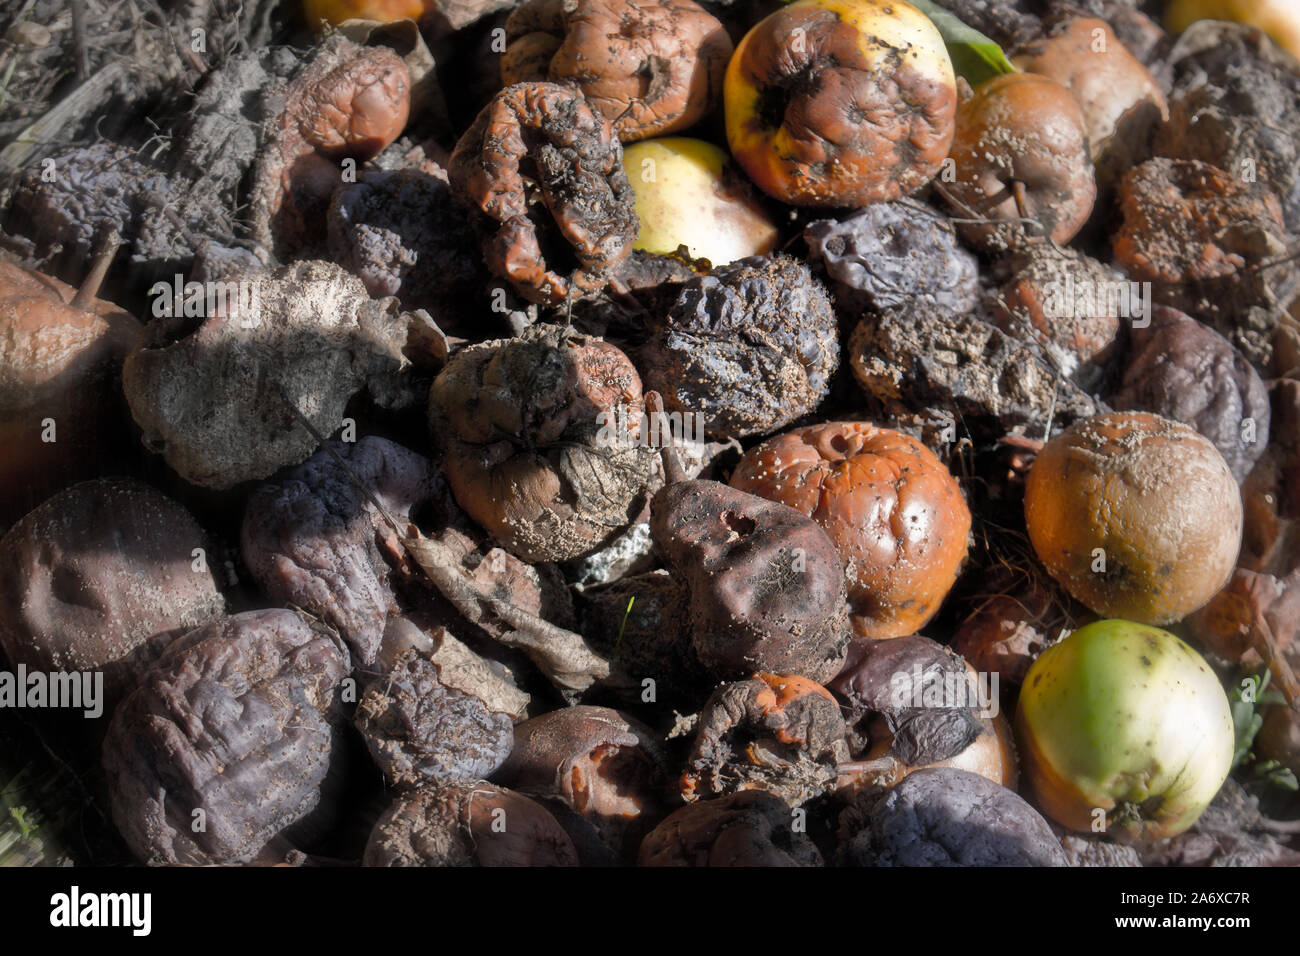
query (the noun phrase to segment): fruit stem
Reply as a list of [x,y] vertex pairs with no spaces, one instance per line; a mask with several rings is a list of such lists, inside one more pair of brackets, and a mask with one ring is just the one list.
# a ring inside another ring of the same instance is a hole
[[71,308],[85,311],[97,295],[120,244],[120,236],[115,228],[107,227],[98,234],[90,269],[70,303]]

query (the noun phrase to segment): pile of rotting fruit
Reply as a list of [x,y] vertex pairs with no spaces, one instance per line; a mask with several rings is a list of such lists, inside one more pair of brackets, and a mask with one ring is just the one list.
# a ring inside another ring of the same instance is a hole
[[1288,865],[1297,862],[1300,658],[1300,12],[1278,2],[986,0],[186,0],[135,11],[99,0],[34,0],[0,15],[0,532],[0,858],[71,863],[484,866]]

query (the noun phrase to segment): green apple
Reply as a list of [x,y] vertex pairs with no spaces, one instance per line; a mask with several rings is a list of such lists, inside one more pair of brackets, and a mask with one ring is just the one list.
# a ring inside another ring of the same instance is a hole
[[669,255],[685,244],[692,257],[708,259],[716,267],[744,257],[773,251],[777,241],[777,228],[725,151],[710,142],[684,137],[665,137],[637,142],[624,148],[624,165],[636,195],[635,207],[641,223],[634,249]]
[[1148,842],[1182,833],[1196,821],[1227,778],[1234,753],[1234,729],[1228,699],[1216,675],[1200,655],[1175,635],[1155,627],[1121,620],[1102,620],[1085,626],[1043,653],[1028,670],[1020,695],[1015,721],[1024,777],[1041,809],[1066,827],[1081,831],[1105,831],[1127,842]]

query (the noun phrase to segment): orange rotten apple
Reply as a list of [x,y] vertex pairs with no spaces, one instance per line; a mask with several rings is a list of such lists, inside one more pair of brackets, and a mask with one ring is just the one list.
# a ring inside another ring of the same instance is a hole
[[[946,184],[942,193],[960,216],[990,219],[988,224],[968,223],[961,226],[963,238],[985,252],[1000,252],[1017,246],[1040,231],[1057,243],[1066,243],[1082,228],[1093,208],[1096,190],[1083,112],[1070,90],[1049,78],[1031,73],[1003,74],[981,84],[958,108],[951,157],[955,181]],[[1022,220],[1035,220],[1041,230],[1025,226]]]
[[816,520],[836,544],[845,563],[852,627],[858,637],[895,638],[913,634],[934,615],[953,584],[967,553],[971,516],[959,486],[945,466],[920,442],[903,433],[864,422],[837,422],[800,428],[764,442],[747,452],[731,477],[731,486],[793,507]]
[[724,91],[727,135],[732,154],[755,183],[772,197],[795,205],[819,207],[857,207],[910,195],[931,180],[940,169],[952,141],[957,98],[953,68],[940,33],[926,16],[904,0],[797,0],[760,21],[741,41],[727,69]]
[[1145,412],[1113,412],[1080,421],[1047,443],[1037,457],[1026,480],[1025,513],[1028,533],[1036,553],[1053,577],[1075,597],[1098,614],[1158,625],[1174,623],[1206,604],[1230,580],[1242,537],[1243,509],[1240,492],[1228,464],[1212,443],[1189,426]]
[[317,28],[322,20],[333,26],[350,19],[361,19],[387,23],[405,19],[418,20],[424,13],[428,5],[425,0],[304,0],[303,7],[305,17],[312,28]]

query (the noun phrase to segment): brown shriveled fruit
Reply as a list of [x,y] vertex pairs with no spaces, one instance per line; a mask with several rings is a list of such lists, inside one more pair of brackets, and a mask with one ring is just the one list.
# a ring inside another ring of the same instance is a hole
[[114,714],[104,745],[103,759],[115,823],[138,859],[153,865],[217,865],[250,862],[271,839],[318,807],[333,754],[340,684],[350,669],[347,652],[328,631],[293,611],[272,608],[219,618],[178,638],[148,670]]
[[902,308],[920,302],[959,313],[971,311],[978,304],[978,263],[974,255],[960,244],[950,220],[927,205],[911,200],[870,205],[840,220],[827,219],[811,222],[802,234],[809,247],[809,263],[819,265],[828,275],[837,310],[845,321],[854,321],[867,309]]
[[0,260],[0,446],[5,449],[0,465],[0,528],[13,521],[59,487],[79,478],[91,478],[113,453],[125,423],[118,382],[121,364],[140,334],[141,326],[133,317],[109,302],[89,296],[84,303],[73,304],[78,290],[41,273]]
[[684,424],[699,415],[706,435],[720,439],[770,433],[813,411],[827,393],[839,359],[838,327],[830,298],[806,265],[791,257],[780,255],[747,257],[684,282],[665,317],[647,323],[649,339],[635,354],[648,388],[662,394],[668,412],[681,414]]
[[389,784],[405,791],[427,785],[477,781],[491,775],[504,762],[513,744],[513,722],[510,715],[498,709],[502,704],[482,698],[479,689],[462,677],[471,668],[479,678],[490,673],[484,660],[444,632],[436,649],[434,639],[403,618],[393,618],[385,632],[384,647],[375,678],[369,681],[355,708],[354,723]]
[[912,634],[936,613],[965,559],[972,517],[957,482],[934,454],[908,435],[864,422],[838,422],[795,429],[748,451],[730,478],[733,487],[788,505],[815,520],[831,537],[844,559],[853,630],[862,637],[891,638]]
[[634,850],[646,832],[657,823],[664,813],[663,791],[669,772],[660,740],[638,721],[609,708],[579,705],[540,715],[516,726],[514,750],[494,778],[500,783],[540,799],[558,799],[595,827],[604,843],[620,854]]
[[398,603],[394,590],[400,577],[389,568],[394,547],[386,538],[391,532],[367,496],[377,499],[389,514],[404,522],[433,496],[434,482],[427,459],[382,437],[366,436],[355,442],[332,442],[278,480],[264,483],[249,495],[240,535],[243,561],[259,587],[271,600],[303,609],[335,628],[361,666],[375,663],[387,619]]
[[1154,300],[1216,325],[1254,364],[1265,368],[1271,355],[1276,318],[1261,318],[1252,313],[1277,311],[1293,297],[1298,285],[1293,268],[1261,269],[1262,264],[1284,259],[1292,250],[1281,207],[1270,185],[1201,162],[1156,158],[1130,171],[1121,182],[1118,201],[1123,222],[1113,236],[1114,258],[1132,279],[1152,283]]
[[490,279],[482,263],[475,237],[454,203],[444,172],[430,162],[433,172],[408,167],[360,174],[354,183],[344,185],[333,196],[327,219],[329,257],[362,280],[373,297],[397,296],[406,309],[425,308],[442,330],[464,334],[483,325],[480,307]]
[[339,163],[348,159],[360,164],[372,158],[400,136],[409,116],[411,83],[407,66],[394,51],[384,46],[362,47],[336,33],[316,48],[309,63],[295,75],[283,92],[284,108],[265,130],[253,176],[249,215],[253,239],[285,258],[300,251],[312,251],[323,245],[324,219],[333,192],[345,181]]
[[1034,336],[1022,338],[1007,333],[976,314],[957,314],[935,305],[920,303],[865,314],[847,341],[847,351],[854,378],[870,398],[878,402],[892,419],[918,412],[931,420],[961,421],[963,430],[984,441],[998,441],[1011,432],[1041,434],[1054,425],[1097,414],[1098,404],[1086,391],[1064,376]]
[[1174,623],[1205,604],[1228,581],[1236,561],[1242,534],[1242,499],[1229,467],[1212,443],[1186,425],[1143,412],[1113,412],[1080,422],[1049,441],[1038,455],[1026,481],[1025,513],[1030,541],[1048,571],[1076,598],[1100,615],[1155,625]]
[[528,0],[514,9],[506,23],[507,47],[501,58],[502,81],[507,85],[536,80],[576,84],[592,107],[610,121],[623,143],[686,129],[702,119],[721,97],[724,73],[733,45],[721,23],[693,0]]
[[441,867],[446,866],[533,866],[538,867],[577,866],[580,859],[571,839],[545,807],[523,795],[482,781],[427,787],[400,797],[380,818],[370,836],[363,857],[363,866]]
[[1151,131],[1169,115],[1162,89],[1146,67],[1124,46],[1105,20],[1081,17],[1059,21],[1046,37],[1032,43],[1013,59],[1025,71],[1049,77],[1069,89],[1081,106],[1091,159],[1096,167],[1099,187],[1105,189],[1135,163],[1147,158]]
[[649,867],[815,867],[825,865],[822,856],[807,835],[792,829],[790,808],[784,801],[764,790],[747,790],[715,799],[698,802],[676,810],[645,837],[638,855],[638,865]]
[[1128,361],[1118,390],[1108,398],[1115,410],[1144,410],[1190,425],[1213,442],[1224,457],[1238,482],[1243,482],[1268,445],[1271,413],[1266,386],[1250,364],[1223,336],[1189,316],[1163,306],[1155,306],[1149,325],[1131,330]]
[[987,219],[992,223],[966,222],[958,226],[965,240],[985,252],[996,253],[1019,247],[1028,239],[1043,235],[1060,244],[1071,240],[1091,215],[1096,193],[1093,168],[1089,157],[1085,121],[1078,103],[1065,86],[1031,72],[1000,75],[981,84],[957,109],[956,132],[950,153],[955,180],[939,187],[957,217]]
[[267,477],[280,468],[306,460],[318,442],[298,421],[294,410],[305,416],[319,433],[329,435],[339,428],[349,399],[366,386],[379,404],[394,407],[415,401],[400,373],[410,365],[402,350],[406,343],[409,317],[399,311],[395,299],[372,300],[361,281],[332,263],[307,259],[269,273],[232,276],[242,293],[204,317],[178,317],[152,322],[123,365],[123,388],[146,447],[162,455],[170,467],[188,482],[208,488],[226,489],[245,481]]
[[711,480],[674,481],[658,492],[651,504],[651,534],[669,569],[685,582],[689,595],[692,642],[701,665],[717,680],[738,680],[759,672],[796,674],[822,682],[839,672],[848,638],[843,565],[834,543],[817,523],[795,509]]
[[1169,121],[1158,129],[1155,140],[1156,155],[1207,162],[1238,176],[1253,173],[1258,182],[1269,183],[1279,197],[1288,228],[1300,228],[1300,76],[1293,57],[1279,49],[1255,26],[1205,18],[1189,25],[1162,57],[1162,67],[1169,72]]
[[[1300,637],[1300,569],[1282,578],[1238,567],[1229,582],[1205,606],[1188,617],[1185,622],[1188,634],[1223,660],[1236,664],[1255,666],[1262,662],[1273,667],[1267,656],[1275,651],[1286,653]],[[1265,632],[1273,647],[1268,647],[1259,639]]]
[[459,505],[505,549],[530,561],[570,560],[596,551],[626,529],[644,507],[653,452],[638,445],[643,405],[640,377],[626,356],[611,344],[555,326],[534,325],[517,338],[482,343],[458,352],[434,381],[429,398],[429,417],[434,436],[444,450],[443,470]]
[[728,65],[725,92],[728,141],[734,158],[765,193],[793,205],[831,208],[855,208],[916,193],[938,172],[952,142],[957,93],[953,69],[939,32],[925,15],[909,4],[875,0],[797,0],[766,17],[745,35]]
[[1106,374],[1120,350],[1120,312],[1128,312],[1130,286],[1117,271],[1077,251],[1050,244],[1032,244],[1008,259],[1012,274],[988,305],[993,324],[1009,334],[1038,341],[1061,371],[1084,388],[1095,388]]
[[184,508],[140,481],[98,478],[61,491],[19,521],[0,540],[0,646],[9,662],[41,671],[103,671],[108,700],[117,700],[175,637],[222,614],[225,605],[208,565],[212,542]]
[[845,812],[841,819],[840,853],[845,864],[859,866],[1066,866],[1065,854],[1047,821],[1015,792],[972,772],[949,768],[926,768],[911,774],[893,788]]
[[1017,774],[1017,761],[1009,726],[999,712],[998,687],[990,676],[984,678],[952,651],[928,638],[918,635],[887,641],[858,638],[852,642],[846,667],[828,686],[847,702],[847,741],[852,759],[841,764],[836,789],[845,800],[892,785],[921,767],[938,766],[968,770],[1013,788]]
[[755,788],[771,792],[793,807],[827,793],[836,781],[837,765],[850,756],[844,740],[845,726],[837,701],[824,687],[808,679],[792,675],[759,674],[749,680],[722,685],[714,691],[700,713],[694,743],[679,783],[682,796],[688,803]]
[[544,82],[515,83],[498,93],[459,140],[448,164],[449,178],[458,200],[468,208],[488,269],[509,282],[529,302],[556,305],[572,294],[598,289],[631,250],[639,228],[632,188],[624,169],[621,146],[608,120],[592,108],[576,88]]

